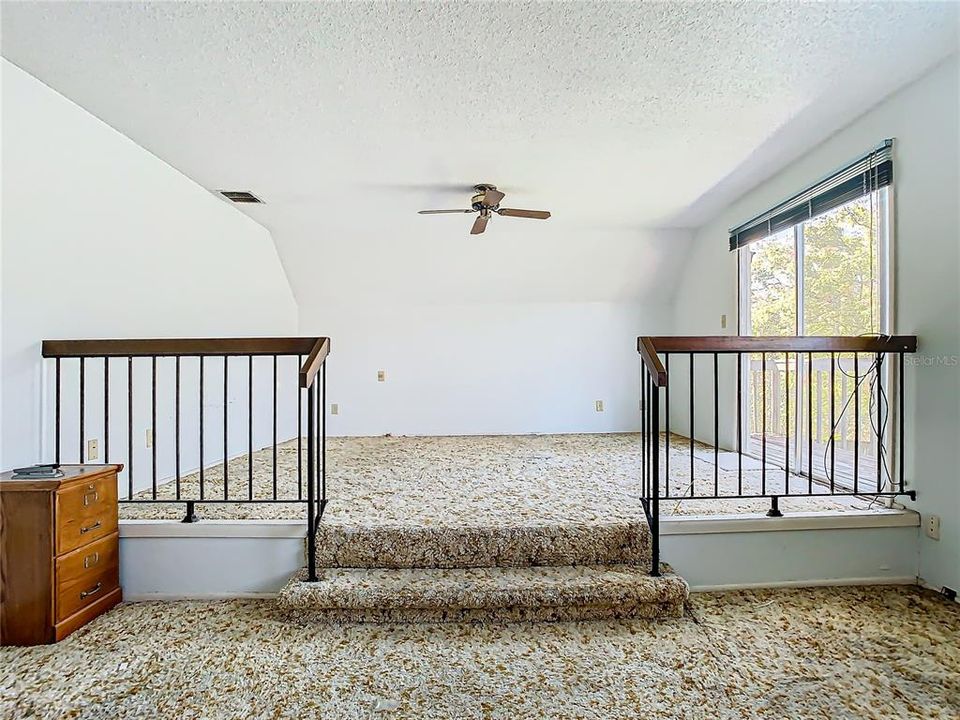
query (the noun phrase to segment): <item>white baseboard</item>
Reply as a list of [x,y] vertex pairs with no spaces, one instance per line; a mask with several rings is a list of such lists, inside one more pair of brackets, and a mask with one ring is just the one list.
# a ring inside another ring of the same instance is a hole
[[768,589],[781,589],[815,587],[854,586],[893,585],[918,585],[918,578],[907,576],[901,577],[868,577],[833,579],[813,579],[716,585],[691,586],[691,592],[700,593],[721,592],[741,590]]
[[193,600],[200,601],[219,601],[224,600],[247,599],[269,600],[274,599],[279,595],[275,592],[209,592],[205,593],[191,593],[187,594],[169,593],[152,593],[124,594],[124,602],[150,602],[157,601],[162,602],[185,601]]
[[882,509],[880,510],[792,512],[779,518],[771,518],[762,514],[748,513],[732,515],[690,515],[660,516],[661,535],[680,535],[810,530],[814,531],[848,529],[903,527],[920,527],[920,515],[912,510]]
[[[918,584],[926,589],[933,591],[937,593],[942,593],[942,586],[937,586],[930,583],[922,578],[918,578]],[[960,604],[960,593],[954,598],[954,602]]]
[[306,520],[203,520],[192,523],[184,523],[174,520],[143,520],[121,519],[119,523],[120,538],[306,538]]

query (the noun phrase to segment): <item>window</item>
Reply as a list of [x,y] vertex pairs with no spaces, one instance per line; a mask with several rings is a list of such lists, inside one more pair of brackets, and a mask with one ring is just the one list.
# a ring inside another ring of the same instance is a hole
[[[730,233],[730,246],[739,253],[740,333],[746,335],[853,335],[889,333],[891,325],[889,296],[891,221],[892,146],[888,143],[826,180]],[[852,486],[852,471],[847,461],[856,448],[860,456],[859,473],[862,479],[876,474],[877,440],[870,426],[872,396],[862,382],[859,409],[850,401],[856,378],[864,377],[868,362],[838,355],[832,376],[830,355],[802,357],[767,354],[743,359],[747,390],[742,400],[748,431],[744,444],[750,454],[760,457],[762,434],[766,434],[766,462],[781,467],[788,462],[792,468],[812,469],[814,476],[826,479],[826,468],[820,459],[832,438],[840,468],[834,480]],[[831,376],[838,401],[836,425],[831,425]],[[814,457],[809,457],[809,440],[812,435]]]
[[889,323],[887,295],[888,253],[888,188],[882,188],[811,219],[740,248],[741,297],[740,302],[740,333],[748,335],[860,335],[887,332]]

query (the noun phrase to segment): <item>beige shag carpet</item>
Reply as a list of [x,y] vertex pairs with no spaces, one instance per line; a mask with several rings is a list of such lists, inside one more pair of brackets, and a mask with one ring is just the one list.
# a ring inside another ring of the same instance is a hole
[[920,589],[872,587],[692,595],[686,617],[656,622],[625,621],[543,624],[381,626],[359,625],[301,626],[280,621],[272,601],[191,602],[123,604],[54,647],[0,648],[0,718],[157,719],[362,718],[395,719],[648,718],[931,719],[960,717],[960,606]]
[[[327,480],[329,500],[325,522],[359,525],[471,526],[637,522],[644,516],[637,500],[640,487],[640,436],[636,434],[575,434],[561,435],[327,438]],[[671,493],[688,491],[693,482],[695,495],[713,491],[715,478],[713,458],[707,446],[696,446],[692,481],[687,440],[673,434],[670,451]],[[197,506],[200,518],[274,519],[306,517],[304,505],[213,505]],[[717,514],[767,511],[769,501],[732,499],[716,501],[662,502],[662,514]],[[280,497],[297,497],[300,470],[295,439],[277,448],[277,484]],[[783,512],[820,510],[865,509],[870,505],[862,500],[825,497],[781,500]],[[253,453],[253,498],[273,496],[273,447]],[[121,518],[181,519],[183,504],[121,505]],[[228,496],[248,498],[249,460],[245,455],[228,463]],[[205,497],[223,497],[222,465],[205,471]],[[737,471],[720,469],[716,477],[722,494],[738,490]],[[181,479],[181,497],[199,498],[198,474]],[[744,491],[748,494],[760,491],[761,470],[744,471]],[[783,472],[768,469],[768,489],[783,488]],[[164,483],[159,490],[159,497],[174,497],[175,483]],[[795,478],[790,482],[794,491],[806,490],[806,480]],[[660,466],[667,467],[664,448]],[[147,498],[150,492],[140,492],[137,498]]]

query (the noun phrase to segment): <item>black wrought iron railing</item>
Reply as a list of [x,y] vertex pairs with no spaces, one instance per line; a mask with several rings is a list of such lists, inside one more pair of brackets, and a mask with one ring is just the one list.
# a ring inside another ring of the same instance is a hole
[[[326,469],[326,363],[331,344],[327,337],[281,338],[134,339],[130,340],[49,340],[42,343],[42,356],[53,360],[52,384],[53,438],[47,453],[56,463],[90,462],[93,451],[104,462],[123,462],[118,496],[121,503],[183,503],[183,522],[196,522],[198,505],[225,503],[256,504],[299,503],[306,505],[309,579],[315,579],[315,533],[327,504]],[[279,451],[283,442],[295,447],[296,459],[292,465],[281,465]],[[238,472],[230,463],[246,456],[246,467]],[[261,467],[260,457],[270,448],[269,467]]]
[[661,501],[769,499],[769,517],[781,517],[780,499],[825,496],[916,497],[906,478],[904,437],[905,355],[916,352],[916,336],[818,337],[677,336],[637,338],[642,364],[641,462],[642,502],[653,532],[654,552],[653,573],[659,572],[659,521]]

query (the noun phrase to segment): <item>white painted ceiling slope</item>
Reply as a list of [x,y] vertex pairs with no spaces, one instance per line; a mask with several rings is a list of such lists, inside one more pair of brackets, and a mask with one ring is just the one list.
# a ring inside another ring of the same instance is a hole
[[[303,312],[328,302],[633,301],[669,292],[688,235],[656,228],[692,226],[957,48],[957,6],[953,3],[426,3],[3,3],[2,52],[9,59],[208,188],[252,190],[268,204],[241,208],[271,230]],[[503,205],[554,211],[549,222],[494,217],[484,237],[469,237],[470,216],[418,217],[420,208],[464,207],[471,183],[494,182],[509,194]]]

